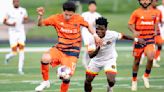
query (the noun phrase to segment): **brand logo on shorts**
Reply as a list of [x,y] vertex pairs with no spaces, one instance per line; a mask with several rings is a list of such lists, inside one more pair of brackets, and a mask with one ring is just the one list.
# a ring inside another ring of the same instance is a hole
[[74,23],[74,27],[77,27],[79,25],[75,24]]
[[117,67],[114,65],[112,65],[112,68],[115,69]]

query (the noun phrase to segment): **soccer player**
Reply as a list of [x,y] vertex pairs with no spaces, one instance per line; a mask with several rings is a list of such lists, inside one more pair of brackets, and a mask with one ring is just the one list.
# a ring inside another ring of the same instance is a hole
[[89,53],[90,58],[92,58],[88,66],[88,68],[86,72],[86,77],[84,87],[85,92],[92,92],[92,86],[91,84],[96,75],[98,75],[99,71],[103,69],[104,69],[105,73],[106,73],[107,81],[109,86],[107,88],[108,91],[106,92],[113,92],[113,89],[112,89],[115,83],[115,79],[117,72],[116,63],[117,57],[117,53],[115,48],[116,42],[116,40],[124,39],[131,40],[135,40],[136,42],[137,43],[144,44],[145,41],[142,39],[134,38],[130,36],[126,35],[113,31],[107,30],[107,27],[108,23],[106,18],[102,17],[101,17],[96,20],[96,33],[97,33],[99,37],[103,39],[103,46],[98,46],[95,51]]
[[[155,37],[155,42],[157,46],[157,48],[153,62],[153,67],[160,67],[160,65],[156,62],[160,60],[160,53],[162,49],[162,45],[163,41],[160,33],[160,28],[158,27],[157,31],[157,35]],[[159,26],[161,26],[162,16],[162,15],[161,11],[156,8],[158,0],[153,0],[152,5],[152,7],[156,12],[159,17]],[[144,59],[145,55],[143,53],[141,60],[140,59],[140,63],[141,65]]]
[[25,37],[24,23],[27,23],[28,19],[28,17],[27,12],[25,8],[20,7],[19,0],[13,0],[13,8],[9,11],[7,13],[4,19],[3,23],[8,26],[9,26],[9,38],[10,46],[12,51],[8,54],[6,55],[5,60],[5,64],[7,64],[12,57],[14,57],[19,51],[19,60],[18,69],[18,73],[22,75],[23,74],[24,74],[23,70],[24,60],[24,51],[26,36]]
[[132,81],[132,85],[131,89],[132,91],[136,91],[137,89],[137,75],[139,67],[139,65],[142,53],[144,53],[147,57],[147,63],[144,75],[142,77],[144,84],[146,88],[150,88],[149,79],[149,75],[150,75],[153,62],[153,61],[155,54],[155,44],[154,37],[157,33],[157,29],[159,20],[158,16],[156,12],[151,6],[152,0],[138,0],[140,4],[141,7],[137,9],[133,12],[131,16],[128,25],[129,23],[129,29],[133,32],[134,36],[138,38],[142,38],[146,41],[146,45],[141,44],[137,43],[134,42],[134,46],[133,55],[135,59],[134,58],[133,70],[132,77],[133,75]]
[[[90,60],[88,53],[88,52],[93,51],[97,48],[96,47],[94,43],[95,43],[94,38],[90,32],[89,34],[89,30],[88,32],[87,28],[83,27],[82,30],[82,36],[84,43],[84,44],[86,48],[83,55],[82,60],[82,62],[85,68],[87,69],[87,66]],[[97,12],[96,11],[97,7],[96,6],[96,2],[94,1],[90,1],[88,4],[88,11],[83,13],[82,14],[82,18],[83,16],[84,20],[88,22],[90,26],[91,25],[95,30],[95,20],[99,18],[97,17],[101,17],[101,15]]]
[[[56,67],[58,65],[62,65],[70,68],[72,72],[72,76],[75,70],[77,61],[79,56],[81,45],[81,36],[80,27],[83,26],[88,28],[88,29],[94,36],[96,43],[98,46],[102,44],[102,42],[101,40],[96,33],[95,30],[93,30],[91,26],[89,26],[87,22],[81,16],[77,14],[75,14],[76,7],[74,3],[68,1],[63,4],[63,13],[53,15],[45,19],[43,19],[44,12],[44,8],[42,7],[37,8],[38,16],[38,26],[52,26],[56,29],[58,37],[58,43],[48,51],[47,52],[43,54],[41,61],[41,70],[43,81],[40,85],[35,88],[36,91],[43,91],[43,89],[50,87],[49,76],[49,63],[52,67]],[[67,80],[63,79],[62,82],[60,89],[60,92],[68,92],[69,84],[70,84],[70,80]]]
[[160,30],[163,41],[164,41],[164,0],[162,0],[162,5],[158,6],[157,5],[157,9],[159,9],[161,11],[162,15],[162,19],[161,23],[159,27],[160,27]]

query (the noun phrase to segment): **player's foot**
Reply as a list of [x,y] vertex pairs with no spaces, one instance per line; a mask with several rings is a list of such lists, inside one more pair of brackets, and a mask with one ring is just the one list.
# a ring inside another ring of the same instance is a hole
[[153,67],[158,68],[161,66],[157,63],[157,60],[153,60]]
[[133,91],[137,91],[137,81],[132,81],[131,91],[132,90]]
[[24,75],[24,72],[22,71],[18,71],[19,76],[20,75]]
[[50,84],[49,80],[47,81],[40,82],[42,83],[34,89],[36,90],[34,91],[39,92],[40,92],[44,90],[46,88],[50,88]]
[[159,55],[157,58],[157,61],[160,61],[161,59]]
[[4,62],[5,66],[6,65],[9,63],[9,59],[5,59]]
[[147,76],[146,78],[143,74],[142,78],[144,82],[144,86],[147,88],[150,88],[149,79]]
[[107,92],[113,92],[113,88],[108,86],[107,87]]

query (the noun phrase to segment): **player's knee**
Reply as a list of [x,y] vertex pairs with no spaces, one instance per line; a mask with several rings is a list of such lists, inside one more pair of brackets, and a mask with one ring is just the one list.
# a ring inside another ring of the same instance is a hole
[[13,47],[12,48],[12,52],[17,52],[17,46]]
[[24,50],[24,45],[19,44],[18,48],[20,49],[18,50]]
[[43,54],[42,59],[42,63],[50,63],[51,61],[51,56],[47,53],[45,54]]
[[70,79],[63,79],[63,83],[68,84],[70,83]]

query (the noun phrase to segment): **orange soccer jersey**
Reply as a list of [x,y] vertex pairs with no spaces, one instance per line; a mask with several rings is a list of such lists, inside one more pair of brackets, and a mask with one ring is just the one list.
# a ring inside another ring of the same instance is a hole
[[43,24],[45,24],[47,26],[54,26],[55,30],[56,29],[58,36],[58,44],[55,46],[56,48],[64,53],[69,56],[73,56],[78,57],[80,52],[81,42],[81,37],[80,26],[83,26],[88,27],[88,23],[85,21],[84,20],[80,15],[76,14],[72,16],[70,20],[66,21],[63,14],[55,14],[57,15],[53,15],[48,18],[44,20],[43,19]]
[[136,31],[137,31],[141,34],[137,37],[139,38],[143,38],[147,43],[148,44],[154,44],[155,27],[155,26],[159,21],[159,16],[154,9],[145,10],[141,8],[139,8],[133,12],[131,16],[128,24],[134,24],[135,26]]

